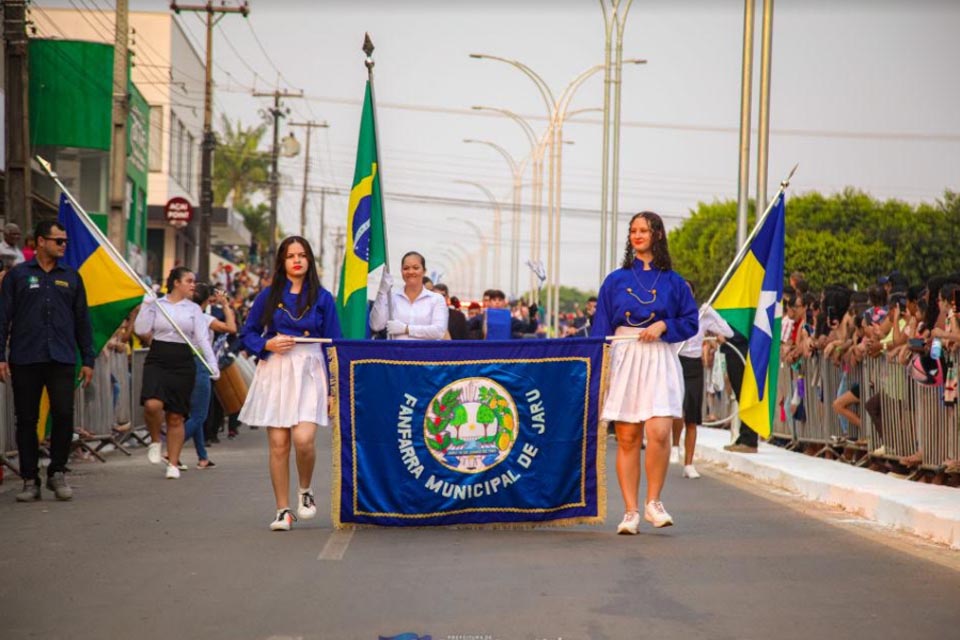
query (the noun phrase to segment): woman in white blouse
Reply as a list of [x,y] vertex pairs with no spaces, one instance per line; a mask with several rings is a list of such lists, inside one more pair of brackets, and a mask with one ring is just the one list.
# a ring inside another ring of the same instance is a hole
[[[144,364],[140,401],[144,408],[144,418],[151,436],[151,443],[148,447],[148,460],[156,465],[161,459],[160,431],[162,423],[166,422],[168,458],[165,476],[169,479],[177,479],[181,475],[178,468],[185,435],[184,423],[190,412],[190,402],[195,380],[195,368],[193,351],[167,317],[172,318],[186,337],[198,348],[213,371],[211,378],[215,380],[219,377],[217,362],[212,350],[208,328],[209,322],[199,305],[192,301],[195,285],[195,275],[186,267],[175,267],[167,278],[167,294],[160,300],[148,293],[136,319],[134,329],[137,335],[150,342],[150,349]],[[161,304],[166,314],[158,311]]]
[[447,330],[448,320],[448,309],[442,296],[426,289],[423,283],[425,272],[425,260],[421,254],[411,251],[402,256],[401,267],[404,286],[401,290],[392,288],[392,279],[389,274],[385,275],[370,314],[370,325],[373,332],[381,331],[385,328],[390,339],[422,340],[438,340],[443,338]]

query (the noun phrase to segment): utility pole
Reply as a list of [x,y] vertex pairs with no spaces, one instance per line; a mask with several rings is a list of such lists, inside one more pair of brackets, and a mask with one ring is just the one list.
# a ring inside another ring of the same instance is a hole
[[321,279],[324,274],[324,246],[326,241],[325,234],[325,203],[326,189],[321,187],[320,227],[319,232],[319,267]]
[[340,271],[339,266],[342,262],[345,245],[345,228],[337,226],[334,231],[334,247],[335,251],[334,274],[334,280],[332,292],[335,296],[339,295],[339,279]]
[[127,73],[129,19],[128,0],[116,0],[115,21],[115,36],[113,70],[113,103],[110,166],[109,212],[108,219],[108,238],[121,255],[126,256],[126,229],[124,207],[126,198],[127,150],[127,120],[129,108],[128,77]]
[[4,25],[3,31],[5,60],[5,137],[6,179],[4,205],[6,221],[18,224],[24,233],[30,233],[33,226],[29,131],[29,114],[28,41],[25,29],[25,10],[26,4],[24,0],[5,0],[2,4]]
[[277,222],[277,211],[279,192],[279,173],[278,169],[279,147],[279,120],[287,115],[288,110],[281,109],[281,99],[291,97],[303,97],[303,91],[292,92],[276,90],[272,92],[253,92],[253,97],[272,97],[274,101],[273,106],[268,110],[273,120],[272,161],[270,184],[270,205],[269,246],[268,260],[272,262],[277,246],[276,240]]
[[[309,170],[310,162],[310,151],[312,132],[313,128],[328,128],[329,124],[325,122],[319,124],[311,120],[306,122],[290,122],[288,126],[295,127],[306,127],[306,141],[304,159],[304,167],[303,186],[301,204],[300,231],[300,236],[306,238],[306,218]],[[323,217],[321,212],[320,243],[318,249],[320,270],[322,276],[323,264]]]
[[170,9],[179,15],[181,11],[200,12],[207,14],[206,25],[206,54],[204,120],[203,137],[201,145],[200,221],[198,230],[199,260],[198,271],[201,279],[208,280],[210,271],[209,265],[211,226],[213,199],[212,186],[212,163],[216,142],[212,127],[212,101],[213,81],[212,76],[213,28],[225,14],[240,13],[245,19],[249,14],[249,6],[246,1],[240,7],[216,6],[209,1],[202,5],[182,5],[173,0],[170,5]]

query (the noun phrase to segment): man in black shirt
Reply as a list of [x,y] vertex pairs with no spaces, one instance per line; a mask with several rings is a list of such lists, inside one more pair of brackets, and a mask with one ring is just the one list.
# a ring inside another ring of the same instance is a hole
[[[52,421],[47,486],[59,500],[71,500],[73,493],[64,476],[73,434],[74,388],[74,373],[79,350],[82,363],[79,377],[85,387],[92,378],[94,359],[92,331],[83,281],[79,272],[59,262],[66,250],[67,234],[55,221],[45,220],[36,227],[36,257],[11,269],[0,287],[0,383],[12,380],[16,418],[16,436],[20,461],[20,474],[24,482],[23,490],[16,496],[17,501],[25,502],[40,499],[38,423],[42,389],[47,387]],[[9,357],[6,349],[9,336]]]

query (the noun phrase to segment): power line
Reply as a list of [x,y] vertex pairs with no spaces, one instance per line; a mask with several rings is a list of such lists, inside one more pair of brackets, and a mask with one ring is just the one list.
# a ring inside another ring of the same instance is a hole
[[[796,137],[883,140],[904,140],[960,143],[960,133],[934,132],[930,133],[916,132],[890,132],[789,128],[770,129],[771,134]],[[695,125],[679,123],[636,121],[625,120],[621,122],[621,127],[661,130],[685,131],[703,133],[737,134],[739,130],[737,126]],[[378,102],[377,108],[391,109],[451,115],[490,118],[501,118],[501,116],[473,109],[402,103]],[[359,99],[311,95],[307,94],[303,98],[309,102],[316,102],[332,104],[357,105],[363,103]],[[579,119],[571,120],[566,124],[579,124],[602,125],[602,121],[597,119]],[[528,114],[518,114],[528,120],[546,122],[547,118],[543,115]]]

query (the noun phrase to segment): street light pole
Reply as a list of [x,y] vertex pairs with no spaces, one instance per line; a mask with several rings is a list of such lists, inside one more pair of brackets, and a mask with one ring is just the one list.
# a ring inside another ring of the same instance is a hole
[[622,71],[624,62],[623,57],[623,35],[628,12],[633,0],[627,0],[622,19],[617,22],[616,29],[615,59],[613,71],[613,105],[612,140],[611,197],[610,220],[611,229],[608,235],[611,249],[611,271],[616,263],[619,202],[620,152],[620,146]]
[[[540,260],[540,233],[542,216],[543,160],[543,156],[548,141],[546,133],[538,138],[533,128],[527,120],[510,110],[483,106],[473,106],[472,109],[477,110],[494,112],[508,117],[515,121],[524,132],[530,145],[530,154],[532,169],[531,218],[530,233],[530,260],[537,264]],[[531,299],[539,304],[539,288],[535,274],[531,272],[529,278],[529,284],[531,295]]]
[[[482,288],[489,288],[489,282],[487,278],[487,252],[489,247],[489,243],[486,236],[478,225],[469,220],[458,218],[448,218],[449,221],[459,222],[467,225],[475,232],[481,244],[480,253],[480,279],[483,284]],[[476,292],[479,292],[479,288],[477,288]]]
[[466,292],[464,295],[475,299],[479,297],[476,285],[477,270],[475,267],[475,254],[479,254],[479,250],[472,252],[468,250],[461,244],[455,241],[448,243],[451,248],[457,252],[464,263],[463,272],[463,286]]
[[464,143],[482,144],[491,147],[501,155],[508,164],[513,178],[513,194],[511,230],[510,286],[512,295],[519,296],[519,259],[520,223],[522,191],[522,175],[526,164],[526,160],[518,164],[514,158],[501,146],[489,141],[469,139],[464,139]]
[[[580,74],[566,87],[557,100],[546,82],[528,66],[518,61],[485,54],[469,54],[472,58],[493,60],[506,63],[518,69],[534,81],[547,106],[548,124],[547,136],[548,158],[548,197],[547,286],[548,294],[546,311],[548,320],[555,334],[558,326],[559,282],[559,256],[560,218],[559,203],[560,177],[558,171],[558,165],[562,160],[558,147],[562,136],[558,136],[558,130],[562,125],[570,101],[578,88],[590,77],[604,68],[602,64],[591,67]],[[645,60],[630,59],[632,60],[619,60],[620,64],[627,62],[635,64],[645,64]]]
[[759,92],[758,132],[757,187],[756,204],[758,208],[767,202],[768,152],[769,148],[769,119],[772,35],[773,10],[774,0],[763,0],[762,28],[761,41],[761,62]]
[[744,15],[741,90],[741,101],[739,151],[737,228],[737,248],[741,247],[745,243],[747,234],[747,218],[749,199],[749,177],[752,75],[753,56],[754,8],[755,0],[745,0],[744,7]]
[[[603,146],[601,204],[601,244],[607,244],[609,248],[610,263],[608,269],[604,269],[603,247],[601,247],[600,280],[615,265],[617,249],[616,234],[619,200],[619,157],[621,90],[623,35],[632,0],[610,0],[609,9],[605,0],[599,0],[603,14],[605,36]],[[611,130],[611,89],[613,93],[613,121]],[[611,142],[613,148],[612,171],[609,166]]]
[[[460,180],[454,180],[455,183],[469,185],[473,186],[481,190],[487,197],[493,206],[494,214],[494,225],[493,237],[494,255],[493,259],[494,263],[493,272],[493,285],[498,288],[502,286],[501,271],[501,227],[502,223],[501,218],[501,209],[499,203],[490,190],[481,184],[476,182]],[[471,226],[476,226],[471,222]]]

